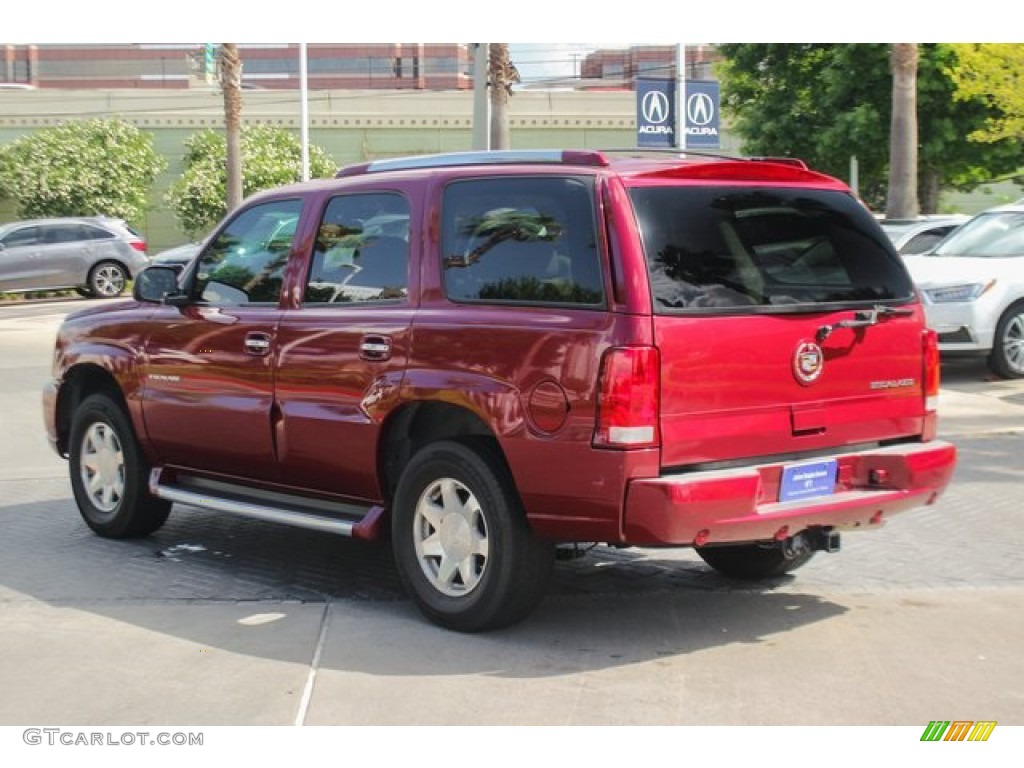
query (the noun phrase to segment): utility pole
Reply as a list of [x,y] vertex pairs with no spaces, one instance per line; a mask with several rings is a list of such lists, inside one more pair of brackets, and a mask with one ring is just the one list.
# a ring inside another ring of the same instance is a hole
[[488,72],[489,44],[483,43],[474,43],[474,60],[473,133],[473,150],[485,150],[490,149],[490,104],[488,96]]

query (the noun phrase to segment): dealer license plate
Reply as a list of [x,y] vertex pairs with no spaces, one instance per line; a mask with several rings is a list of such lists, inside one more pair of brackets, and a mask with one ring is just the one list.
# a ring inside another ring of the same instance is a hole
[[837,459],[833,459],[825,461],[803,463],[784,467],[780,486],[779,501],[784,502],[796,501],[823,496],[831,495],[834,490],[837,471]]

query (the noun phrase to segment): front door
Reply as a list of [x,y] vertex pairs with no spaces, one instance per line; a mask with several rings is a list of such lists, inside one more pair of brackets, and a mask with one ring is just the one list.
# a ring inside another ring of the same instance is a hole
[[143,360],[143,409],[147,431],[163,464],[273,481],[279,476],[271,426],[274,398],[273,360],[276,353],[282,283],[301,209],[300,199],[270,201],[245,209],[224,227],[204,249],[188,284],[193,300],[183,307],[165,306],[156,311]]

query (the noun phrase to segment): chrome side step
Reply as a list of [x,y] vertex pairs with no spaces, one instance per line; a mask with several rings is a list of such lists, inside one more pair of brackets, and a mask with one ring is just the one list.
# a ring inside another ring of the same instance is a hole
[[[264,521],[362,539],[376,539],[385,509],[379,506],[360,507],[347,504],[332,504],[319,500],[294,498],[271,492],[260,494],[265,498],[245,497],[248,489],[236,488],[227,484],[190,478],[174,478],[169,482],[162,468],[152,470],[149,483],[151,495],[168,501],[185,504],[209,511],[221,512]],[[318,514],[320,510],[334,514]],[[314,509],[297,508],[308,506]]]

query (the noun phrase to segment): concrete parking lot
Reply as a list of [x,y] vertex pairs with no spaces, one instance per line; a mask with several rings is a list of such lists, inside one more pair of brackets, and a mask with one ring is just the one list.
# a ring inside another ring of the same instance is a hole
[[53,333],[63,313],[87,302],[0,306],[0,404],[6,435],[0,453],[0,725],[296,724],[499,725],[924,725],[937,718],[1024,724],[1024,662],[1019,651],[1024,629],[1024,563],[1020,456],[1024,454],[1024,382],[991,381],[978,361],[951,361],[944,366],[941,433],[960,447],[961,461],[954,485],[936,506],[903,515],[876,532],[848,535],[838,555],[820,555],[797,575],[752,588],[717,576],[689,551],[597,548],[583,559],[559,563],[550,593],[534,616],[519,626],[480,636],[455,635],[425,623],[402,593],[387,549],[320,534],[176,508],[165,528],[144,541],[106,541],[91,534],[77,516],[63,461],[51,454],[43,436],[38,392],[48,373]]

